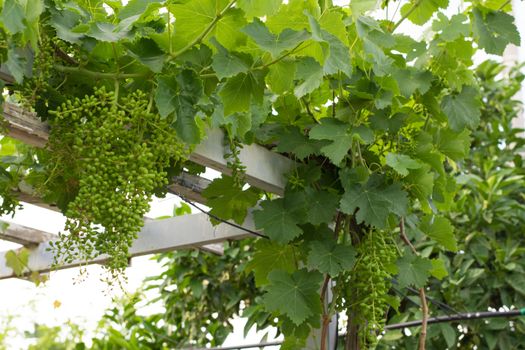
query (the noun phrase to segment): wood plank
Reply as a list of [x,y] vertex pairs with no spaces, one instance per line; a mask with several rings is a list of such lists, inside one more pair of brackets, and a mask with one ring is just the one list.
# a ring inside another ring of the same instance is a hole
[[2,232],[0,232],[0,239],[20,244],[29,247],[57,238],[55,234],[50,233],[17,224],[13,223],[9,223],[9,226]]
[[[246,168],[246,179],[249,184],[265,191],[278,194],[283,195],[286,182],[285,175],[293,168],[293,163],[290,159],[269,150],[259,145],[253,144],[251,145],[244,145],[240,152],[239,158]],[[227,162],[225,156],[229,151],[228,147],[224,144],[224,133],[221,129],[207,130],[207,138],[198,145],[190,156],[190,159],[196,163],[216,170],[222,173],[231,174],[231,170],[227,166]]]
[[[259,145],[253,144],[244,146],[240,153],[240,160],[246,167],[246,177],[249,184],[266,191],[282,195],[284,191],[286,180],[284,175],[292,169],[293,163],[290,159],[269,150]],[[40,122],[33,113],[29,113],[10,103],[4,103],[4,117],[9,123],[10,136],[37,147],[43,147],[47,142],[49,127],[44,123]],[[232,171],[227,167],[227,162],[224,157],[229,151],[224,142],[224,132],[218,128],[207,132],[207,138],[198,145],[190,156],[190,160],[199,164],[228,174]]]
[[[201,246],[225,241],[231,239],[240,239],[250,236],[247,232],[238,228],[225,224],[213,226],[206,214],[200,213],[159,220],[147,221],[130,249],[130,256],[133,257]],[[49,242],[45,241],[30,249],[28,266],[31,271],[48,272],[52,270],[53,256],[52,252],[48,250],[50,247]],[[102,264],[107,260],[107,256],[100,256],[88,262],[77,260],[61,265],[59,269],[69,268],[89,264]],[[6,266],[5,257],[5,251],[0,256],[0,279],[16,277],[11,268]],[[250,214],[244,224],[246,228],[253,230],[254,226],[252,218]]]

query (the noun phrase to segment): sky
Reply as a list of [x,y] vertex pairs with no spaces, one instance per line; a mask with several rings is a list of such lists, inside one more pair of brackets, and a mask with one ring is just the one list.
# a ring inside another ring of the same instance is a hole
[[[49,281],[38,287],[28,281],[17,279],[0,280],[0,326],[7,315],[15,316],[14,326],[22,330],[31,330],[33,322],[51,325],[61,325],[70,320],[86,329],[94,329],[106,309],[112,305],[112,300],[139,288],[145,277],[160,273],[161,267],[149,257],[133,258],[131,267],[127,271],[128,282],[123,290],[108,290],[108,286],[99,280],[104,277],[102,268],[96,265],[87,267],[88,275],[80,281],[78,268],[52,272]],[[54,233],[58,233],[62,229],[65,219],[60,213],[51,212],[28,204],[12,218],[4,217],[0,219]],[[153,218],[166,215],[171,215],[174,205],[179,203],[179,198],[170,195],[163,199],[155,199],[152,203],[152,209],[148,216]],[[236,330],[227,340],[225,345],[234,345],[244,343],[257,343],[261,336],[252,331],[245,340],[242,335],[243,320],[235,320]],[[519,28],[523,42],[525,40],[525,1],[514,0],[516,23]],[[409,35],[423,32],[420,28],[405,21],[399,30]],[[14,338],[9,349],[24,349],[27,345],[18,338]],[[18,248],[16,244],[0,241],[0,251]],[[521,61],[525,61],[525,44],[516,50]],[[346,5],[349,1],[338,1],[333,2],[340,5]],[[216,177],[218,173],[210,172],[208,177]],[[456,7],[452,5],[448,8],[453,12]],[[477,59],[482,60],[487,56],[482,55]]]

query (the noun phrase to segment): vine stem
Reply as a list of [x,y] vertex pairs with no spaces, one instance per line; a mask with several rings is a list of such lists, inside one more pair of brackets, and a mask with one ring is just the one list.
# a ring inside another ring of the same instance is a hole
[[90,70],[80,67],[69,67],[57,64],[53,67],[58,71],[66,73],[73,73],[85,75],[91,77],[95,79],[119,79],[138,78],[147,76],[149,74],[137,73],[112,73],[98,72]]
[[201,42],[213,29],[217,23],[230,8],[235,4],[237,0],[231,0],[225,8],[216,14],[216,15],[207,27],[203,31],[202,33],[189,43],[181,49],[171,55],[172,58],[175,58],[182,54],[193,47],[195,45]]
[[[418,350],[426,350],[426,345],[427,327],[429,316],[429,310],[427,302],[426,294],[423,286],[422,288],[419,289],[419,294],[421,302],[421,307],[423,315],[421,325],[422,326],[420,335],[419,340],[419,345]],[[400,231],[400,237],[407,246],[411,249],[414,254],[419,255],[419,254],[414,246],[410,241],[406,235],[405,230],[404,218],[401,218],[399,225]]]
[[502,4],[498,9],[498,11],[504,10],[502,9],[504,8],[511,3],[512,0],[506,0],[508,1],[504,1],[506,2]]
[[417,0],[407,12],[401,18],[398,22],[397,21],[393,27],[392,26],[391,32],[394,32],[404,21],[405,20],[421,5],[422,1],[423,0]]
[[[326,274],[321,291],[320,296],[321,301],[323,309],[322,321],[321,338],[321,346],[320,350],[327,350],[327,342],[328,328],[330,321],[330,312],[326,304],[326,296],[328,288],[330,282],[330,278],[329,274]],[[334,239],[338,240],[337,239],[339,233],[341,228],[341,224],[344,220],[344,216],[338,211],[336,219],[334,230]]]

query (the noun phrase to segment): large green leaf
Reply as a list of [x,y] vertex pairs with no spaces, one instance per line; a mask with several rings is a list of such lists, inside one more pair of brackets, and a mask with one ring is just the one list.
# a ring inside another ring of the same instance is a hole
[[445,96],[442,101],[441,107],[448,118],[451,129],[457,132],[461,132],[465,127],[474,128],[479,124],[481,111],[480,113],[481,103],[478,92],[474,87],[466,86],[458,93]]
[[440,12],[437,16],[437,18],[432,24],[432,29],[437,32],[440,32],[440,36],[442,40],[449,41],[453,41],[458,38],[465,37],[469,36],[470,32],[470,27],[467,21],[468,17],[463,14],[457,14],[453,16],[449,19],[447,16]]
[[277,12],[283,0],[238,0],[237,5],[245,12],[248,17],[259,17],[268,16],[272,15]]
[[426,283],[430,275],[430,271],[433,269],[433,265],[429,259],[418,256],[408,253],[407,253],[397,261],[398,275],[397,280],[400,287],[404,288],[408,286],[413,286],[417,288],[423,287]]
[[450,221],[446,218],[441,216],[435,216],[429,215],[424,217],[419,228],[424,233],[450,251],[454,252],[458,251],[456,238],[454,234],[454,228]]
[[158,84],[155,96],[155,102],[161,116],[165,118],[169,116],[173,116],[173,126],[180,138],[191,144],[197,144],[200,140],[200,128],[196,121],[196,116],[197,112],[196,105],[203,93],[202,82],[198,79],[193,71],[185,70],[175,76],[160,76],[157,78]]
[[292,49],[309,38],[310,34],[304,30],[300,31],[296,31],[291,29],[286,29],[278,35],[272,34],[262,21],[255,17],[252,22],[240,30],[253,39],[260,48],[271,53],[272,57],[278,57],[283,51]]
[[357,18],[366,12],[376,9],[378,5],[378,1],[376,0],[351,0],[350,3],[350,8],[354,17]]
[[364,222],[378,228],[385,228],[388,216],[392,213],[402,215],[406,212],[407,202],[406,192],[401,189],[398,184],[387,186],[382,185],[375,177],[371,177],[365,185],[353,185],[349,188],[347,188],[340,202],[341,211],[347,214],[355,214],[357,223]]
[[324,122],[312,128],[309,134],[309,138],[316,140],[329,140],[333,142],[321,148],[321,152],[329,158],[336,165],[340,164],[348,152],[352,145],[353,137],[349,130],[349,126],[334,119],[330,118],[322,121]]
[[419,169],[424,165],[420,162],[406,155],[402,154],[393,153],[389,153],[386,157],[386,164],[391,167],[402,176],[405,176],[409,174],[409,169]]
[[17,0],[5,0],[0,14],[0,18],[3,26],[10,32],[14,34],[24,31],[26,26],[24,21],[25,17],[25,10],[23,6],[21,1]]
[[268,284],[268,274],[274,270],[282,270],[291,273],[296,269],[296,263],[295,248],[290,245],[283,245],[272,242],[268,240],[259,240],[255,245],[255,252],[252,259],[246,267],[247,271],[253,271],[256,283],[259,287]]
[[418,25],[422,25],[426,23],[438,9],[442,8],[443,9],[447,8],[448,4],[448,0],[413,0],[407,3],[401,7],[401,13],[403,16],[407,16],[410,21]]
[[302,269],[290,274],[281,270],[273,270],[268,276],[270,283],[267,287],[267,292],[264,296],[263,301],[269,311],[278,311],[288,316],[293,323],[297,325],[301,324],[309,317],[319,312],[321,307],[319,295],[319,291],[322,278],[320,273]]
[[287,130],[283,131],[280,135],[279,142],[276,148],[277,152],[288,153],[292,153],[299,159],[303,159],[313,154],[318,154],[320,149],[323,144],[322,142],[314,140],[310,140],[308,136],[303,133],[296,128],[294,128]]
[[[205,39],[214,36],[224,46],[229,49],[233,49],[244,43],[246,36],[238,29],[244,26],[246,22],[241,10],[233,8],[228,9],[217,21],[215,16],[226,9],[230,1],[228,0],[194,0],[181,4],[168,5],[169,11],[176,17],[175,26],[175,31],[176,35],[173,35],[174,49],[182,49],[205,34]],[[211,28],[210,30],[206,32],[207,28]]]
[[5,262],[7,267],[11,268],[16,276],[20,276],[27,271],[28,262],[29,256],[29,250],[25,248],[21,248],[21,249],[17,251],[11,250],[7,251],[5,255]]
[[269,87],[274,93],[278,94],[282,94],[286,92],[291,90],[294,86],[294,82],[297,66],[295,62],[291,60],[281,60],[281,61],[269,67],[269,72],[266,77],[266,81]]
[[515,24],[513,16],[501,11],[493,11],[479,6],[474,8],[472,14],[473,29],[474,35],[480,47],[484,49],[487,53],[501,55],[508,44],[520,45],[520,36]]
[[332,240],[326,239],[322,241],[313,241],[310,245],[310,251],[308,255],[308,268],[315,269],[324,274],[328,274],[332,277],[336,277],[340,272],[351,270],[356,260],[356,254],[355,249],[351,246],[338,244]]
[[[252,64],[252,60],[251,56],[243,53],[230,52],[217,42],[215,41],[216,46],[219,52],[213,56],[213,60],[212,67],[216,74],[218,79],[228,78],[236,75],[240,73],[247,73],[250,68]],[[210,41],[214,42],[214,38]]]
[[232,219],[239,224],[243,224],[245,218],[247,214],[248,209],[255,206],[259,198],[259,192],[256,188],[251,187],[246,190],[236,187],[232,177],[223,175],[221,178],[216,179],[209,185],[205,189],[202,194],[207,200],[205,204],[211,208],[210,213],[222,219],[228,220]]
[[244,112],[248,111],[252,102],[260,103],[262,100],[264,89],[264,85],[259,76],[251,72],[246,73],[240,73],[233,77],[229,78],[220,90],[219,94],[222,99],[224,107],[224,114],[227,116],[237,112]]
[[333,221],[338,205],[339,200],[337,195],[331,192],[325,191],[316,191],[309,187],[305,191],[305,201],[308,220],[311,224],[318,225],[324,223],[329,223]]
[[294,88],[294,93],[297,98],[300,98],[310,93],[316,89],[320,86],[323,80],[323,69],[321,65],[314,59],[310,57],[306,57],[299,61],[297,65],[297,69],[296,78],[301,82]]
[[256,227],[263,230],[265,234],[269,236],[273,240],[279,243],[285,244],[302,234],[302,230],[297,226],[298,220],[293,211],[286,207],[284,199],[276,199],[271,201],[265,201],[261,203],[262,210],[258,210],[254,212],[254,219]]

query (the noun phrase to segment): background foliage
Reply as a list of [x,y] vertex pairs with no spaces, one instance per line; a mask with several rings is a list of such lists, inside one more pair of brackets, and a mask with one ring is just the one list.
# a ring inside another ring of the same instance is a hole
[[[490,274],[500,292],[477,305],[520,302],[512,291],[523,287],[519,275],[520,250],[508,242],[500,247],[495,243],[508,223],[519,227],[522,204],[517,185],[522,176],[502,167],[510,161],[521,164],[514,151],[522,145],[509,125],[515,106],[501,102],[516,87],[504,88],[494,78],[497,66],[485,63],[477,77],[473,69],[473,56],[479,50],[500,56],[507,45],[521,43],[507,1],[468,1],[450,17],[444,13],[449,1],[420,0],[400,3],[400,19],[383,10],[390,3],[355,0],[345,7],[334,6],[331,1],[191,0],[107,2],[50,0],[42,1],[4,0],[0,13],[1,63],[12,78],[6,80],[10,100],[35,111],[53,126],[48,147],[42,151],[27,150],[18,156],[29,164],[4,163],[3,211],[12,213],[17,203],[11,191],[22,183],[30,185],[46,200],[57,203],[68,217],[67,231],[56,246],[57,262],[109,252],[109,269],[115,277],[125,268],[127,252],[152,195],[164,193],[166,184],[183,169],[199,173],[183,156],[205,137],[209,127],[224,129],[231,150],[230,161],[234,176],[217,179],[205,193],[213,213],[242,223],[249,208],[260,205],[253,213],[256,227],[268,238],[253,245],[232,245],[223,258],[207,257],[198,253],[177,253],[174,258],[182,266],[170,267],[159,281],[162,300],[171,306],[161,318],[135,318],[133,300],[123,310],[130,317],[126,332],[110,331],[110,340],[133,345],[166,340],[152,339],[143,326],[148,323],[158,334],[180,334],[177,344],[206,341],[198,332],[205,326],[220,344],[229,329],[227,318],[240,312],[242,301],[251,313],[251,322],[263,327],[274,323],[285,336],[284,348],[302,348],[311,334],[320,331],[323,350],[329,318],[336,313],[347,314],[345,349],[374,348],[384,323],[400,309],[404,318],[413,313],[395,291],[416,288],[424,301],[427,284],[454,306],[483,291],[476,281],[492,267],[508,269],[510,275]],[[278,198],[244,186],[243,167],[237,157],[240,146],[255,142],[295,160],[283,197]],[[419,39],[395,32],[405,20],[429,30]],[[171,305],[173,296],[193,304],[208,320]],[[184,266],[198,260],[200,275],[192,285]],[[200,294],[200,301],[210,303],[223,311],[216,317],[192,298]],[[325,293],[330,281],[335,282],[333,302],[327,302]],[[119,320],[115,311],[106,318],[111,330]],[[486,116],[506,112],[505,124]],[[454,230],[471,231],[458,242]],[[421,330],[419,349],[424,349],[426,332]],[[474,156],[465,161],[473,138]],[[429,334],[429,343],[442,341]],[[495,156],[504,147],[506,157]],[[176,292],[163,289],[172,283]],[[138,153],[139,167],[131,158]]]

